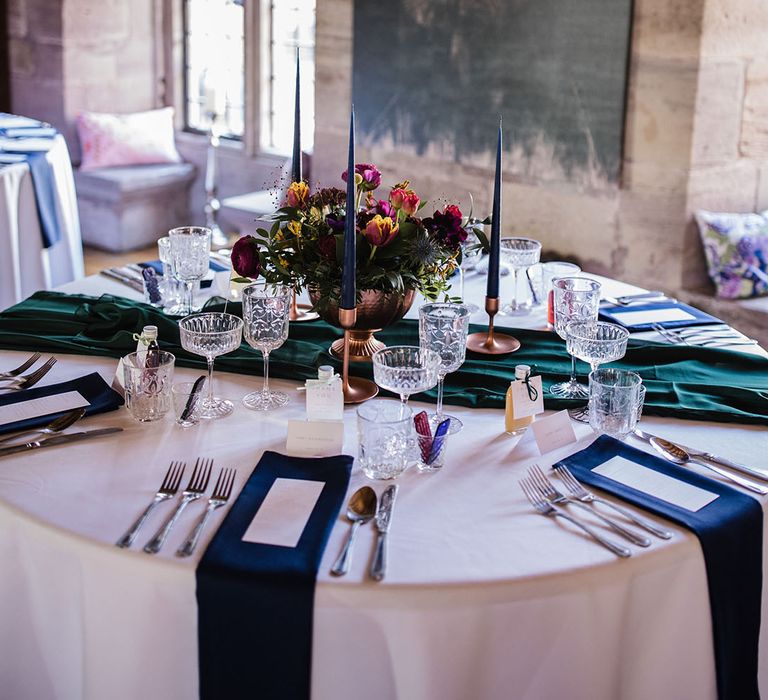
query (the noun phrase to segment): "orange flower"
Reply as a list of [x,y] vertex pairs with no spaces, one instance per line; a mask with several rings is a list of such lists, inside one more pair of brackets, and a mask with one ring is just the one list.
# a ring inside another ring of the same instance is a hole
[[286,196],[286,202],[288,206],[297,208],[305,205],[309,195],[309,186],[304,182],[292,182],[288,189]]
[[379,247],[385,246],[392,242],[397,234],[399,229],[398,225],[393,223],[391,217],[383,217],[377,214],[372,218],[363,231],[365,237],[372,246]]

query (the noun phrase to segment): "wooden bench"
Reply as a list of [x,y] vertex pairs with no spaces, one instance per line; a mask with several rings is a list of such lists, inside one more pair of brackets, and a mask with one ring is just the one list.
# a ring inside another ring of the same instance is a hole
[[87,245],[114,252],[122,252],[148,246],[167,233],[170,228],[190,224],[189,201],[189,189],[195,177],[195,166],[188,163],[173,164],[136,165],[74,172],[83,243]]

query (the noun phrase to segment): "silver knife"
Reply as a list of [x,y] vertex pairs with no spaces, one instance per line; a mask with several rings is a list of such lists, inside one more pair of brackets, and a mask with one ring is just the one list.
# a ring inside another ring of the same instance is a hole
[[375,519],[375,523],[378,530],[378,535],[374,559],[371,566],[370,575],[374,580],[379,581],[383,579],[386,573],[387,561],[387,535],[390,525],[391,518],[398,488],[399,487],[394,484],[387,487],[382,494],[380,500]]
[[136,280],[125,275],[123,275],[111,269],[108,269],[100,271],[101,275],[118,281],[135,290],[144,293],[143,284]]
[[[704,459],[717,465],[727,467],[747,475],[760,479],[764,481],[768,481],[768,473],[750,467],[707,452],[688,447],[679,443],[668,440],[668,442],[683,449],[692,457],[696,457]],[[650,444],[650,439],[657,436],[648,433],[639,429],[633,430],[635,436]]]
[[18,445],[0,448],[0,457],[36,449],[58,445],[111,434],[122,431],[124,428],[116,427],[111,427],[61,435],[51,437]]

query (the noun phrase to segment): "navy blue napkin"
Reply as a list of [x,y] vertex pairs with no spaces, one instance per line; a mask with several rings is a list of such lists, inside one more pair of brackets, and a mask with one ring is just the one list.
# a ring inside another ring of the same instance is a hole
[[629,306],[619,306],[601,307],[599,314],[601,320],[616,323],[632,331],[638,331],[653,330],[653,323],[632,324],[626,319],[626,314],[633,312],[658,311],[669,309],[679,309],[684,311],[692,317],[687,319],[674,321],[665,321],[657,324],[665,328],[682,328],[694,325],[700,325],[722,323],[721,320],[689,305],[671,300],[663,302],[644,304],[633,304]]
[[[344,455],[322,458],[298,458],[267,451],[263,455],[206,551],[196,571],[198,612],[198,646],[201,700],[277,699],[281,700],[308,699],[310,695],[313,610],[316,575],[327,541],[344,501],[353,459]],[[278,477],[322,481],[325,485],[296,547],[292,548],[245,542],[242,537],[274,482]]]
[[[8,393],[0,396],[0,406],[8,405],[34,399],[74,391],[78,391],[89,403],[84,414],[87,416],[116,409],[124,403],[124,399],[106,383],[99,373],[94,372],[73,380],[42,387],[34,387],[25,390]],[[63,411],[31,419],[0,425],[0,435],[12,432],[43,426],[70,411]]]
[[[163,272],[162,262],[158,260],[144,262],[138,264],[143,268],[151,268],[155,270],[156,274],[162,276]],[[217,262],[210,260],[209,263],[209,269],[215,272],[221,272],[231,269]],[[201,282],[201,288],[209,288],[212,284],[212,279],[203,279]]]
[[[758,679],[758,646],[761,612],[763,515],[759,501],[719,482],[636,449],[607,436],[601,436],[589,447],[559,462],[567,466],[577,479],[665,517],[689,529],[698,537],[703,551],[707,573],[713,629],[718,695],[720,700],[759,700]],[[718,498],[695,513],[656,498],[593,472],[594,468],[617,455],[645,467],[717,494]]]
[[44,127],[41,122],[32,123],[28,126],[0,129],[0,134],[16,139],[17,143],[13,149],[13,154],[24,158],[28,163],[35,193],[36,206],[40,224],[44,247],[48,248],[59,242],[62,237],[62,226],[57,205],[56,189],[52,167],[47,159],[45,151],[24,151],[24,135],[37,139],[55,137],[57,132],[50,127]]

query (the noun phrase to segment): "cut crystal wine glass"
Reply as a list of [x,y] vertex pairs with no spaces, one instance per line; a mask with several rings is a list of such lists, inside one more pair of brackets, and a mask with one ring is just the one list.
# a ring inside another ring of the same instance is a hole
[[242,293],[243,299],[244,336],[249,345],[261,351],[264,359],[264,380],[262,390],[247,394],[243,399],[243,404],[250,409],[264,411],[275,409],[288,403],[289,397],[283,392],[271,391],[269,387],[269,355],[271,351],[282,346],[288,336],[289,328],[289,318],[292,290],[289,286],[269,284],[265,282],[258,282],[245,288]]
[[512,271],[513,296],[511,302],[502,308],[503,313],[513,315],[526,314],[531,310],[532,304],[530,289],[528,288],[525,295],[520,295],[518,288],[520,279],[524,279],[527,288],[529,281],[528,276],[520,276],[517,271],[526,269],[539,262],[542,247],[540,242],[529,238],[517,237],[501,238],[500,249],[502,259],[508,264]]
[[444,303],[429,303],[419,309],[419,330],[421,347],[434,351],[440,356],[440,364],[438,368],[438,391],[436,411],[430,418],[433,431],[446,418],[450,419],[449,434],[455,434],[461,430],[463,423],[456,416],[443,414],[443,391],[444,379],[447,374],[455,371],[464,363],[470,311],[466,304]]
[[435,386],[438,381],[438,369],[441,363],[440,356],[433,350],[416,346],[403,346],[387,347],[376,352],[372,357],[374,380],[378,386],[399,395],[402,403],[405,407],[411,394],[427,390]]
[[206,419],[217,419],[231,414],[234,408],[232,402],[215,396],[213,392],[213,369],[215,357],[233,351],[239,347],[242,339],[243,321],[239,318],[230,314],[218,312],[211,312],[187,316],[179,321],[181,345],[186,351],[206,357],[208,369],[208,396],[201,402],[199,417]]
[[209,268],[209,260],[211,245],[211,229],[203,227],[188,226],[171,229],[168,233],[173,270],[174,276],[185,285],[185,294],[181,310],[181,314],[189,314],[193,312],[194,301],[193,300],[195,283],[202,279],[206,275]]
[[[567,341],[567,324],[580,320],[589,321],[596,321],[598,316],[601,284],[591,279],[580,277],[564,277],[554,280],[554,323],[556,333],[563,339]],[[588,388],[577,381],[575,374],[575,356],[571,354],[571,372],[569,381],[550,386],[550,393],[559,398],[588,398]]]

